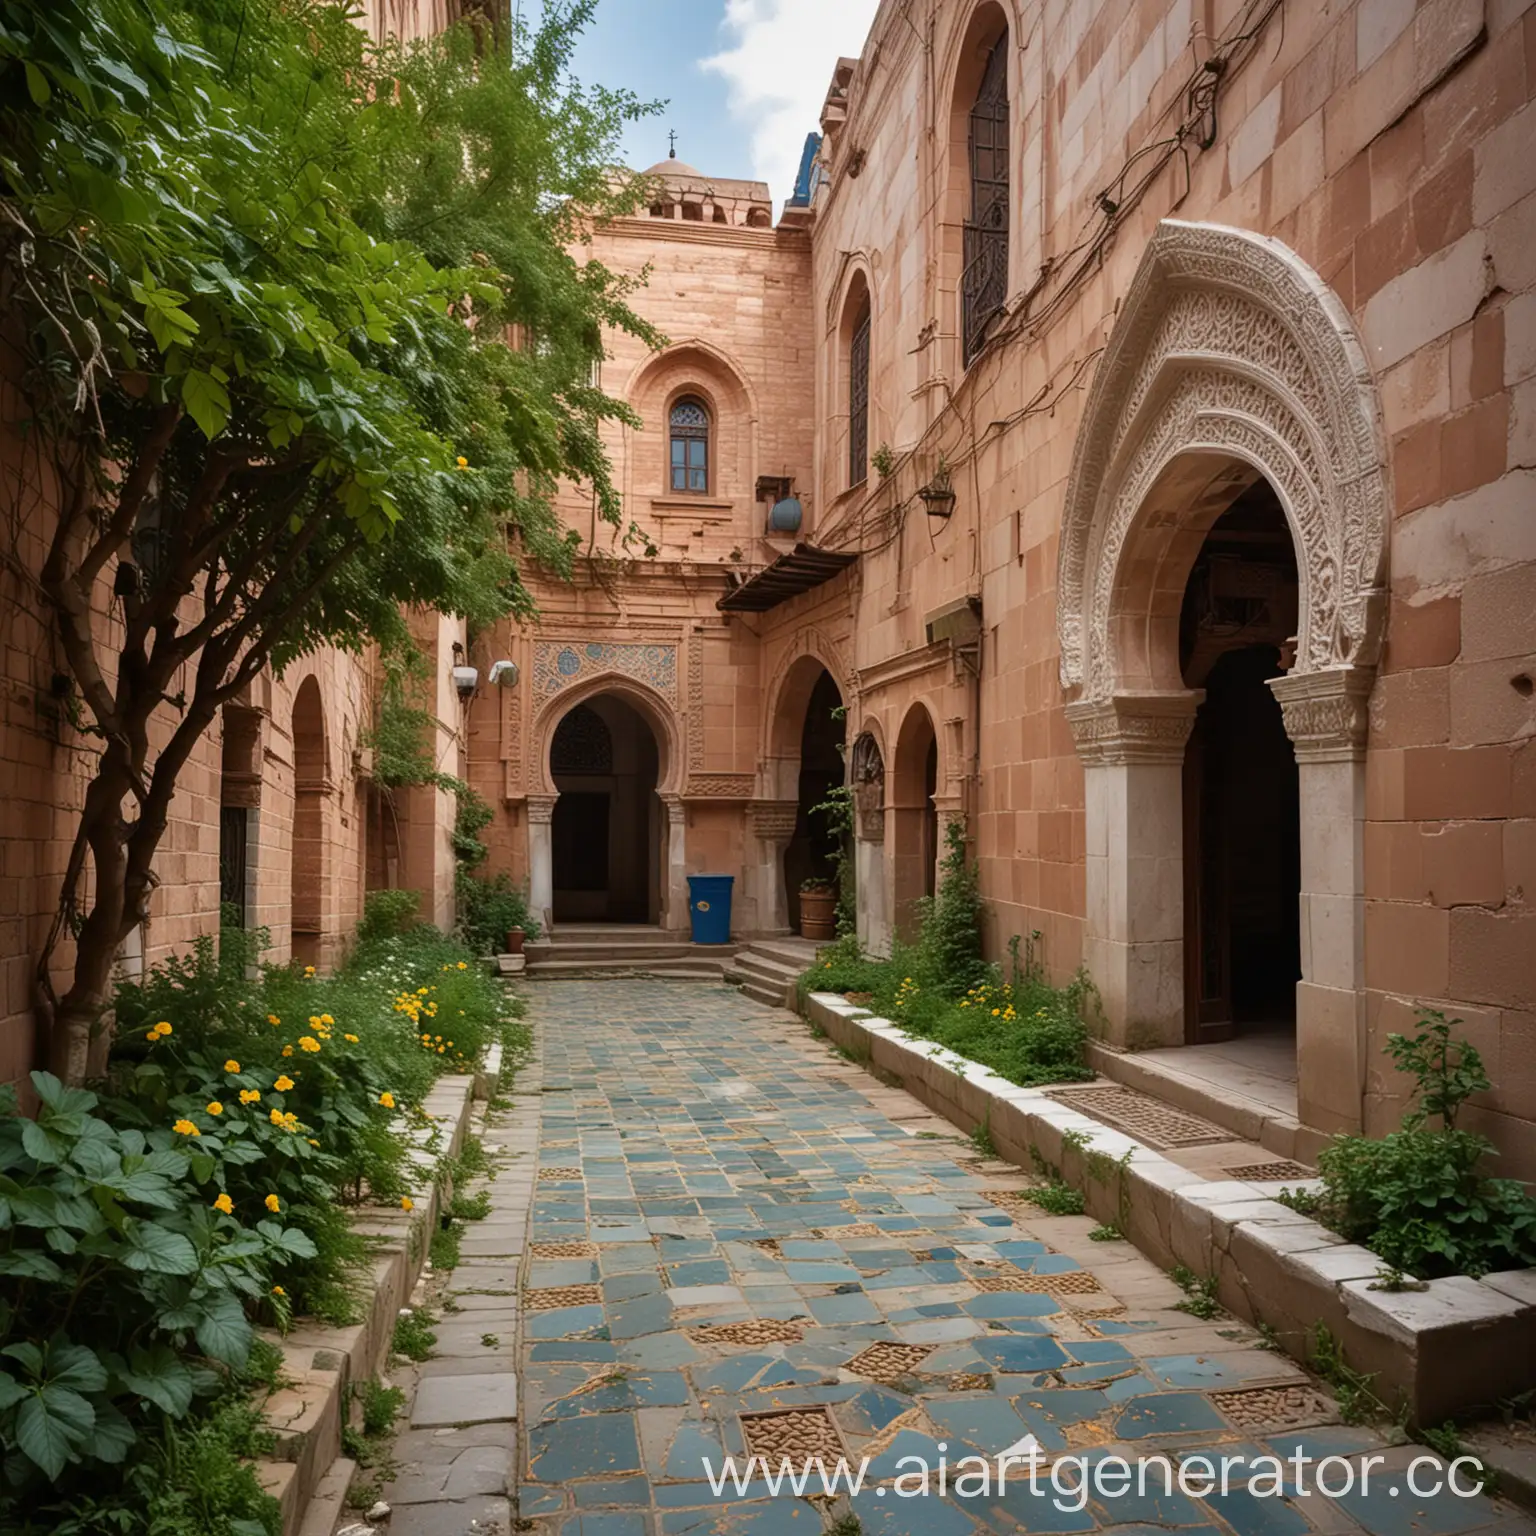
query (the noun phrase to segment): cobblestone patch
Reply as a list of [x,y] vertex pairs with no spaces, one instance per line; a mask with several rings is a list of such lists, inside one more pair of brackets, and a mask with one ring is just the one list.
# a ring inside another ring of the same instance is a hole
[[798,1466],[812,1459],[822,1459],[829,1466],[845,1453],[833,1424],[825,1409],[805,1409],[743,1416],[742,1423],[748,1450],[775,1467],[784,1459]]
[[522,1294],[525,1305],[534,1311],[600,1304],[603,1299],[600,1287],[595,1284],[576,1284],[527,1290]]

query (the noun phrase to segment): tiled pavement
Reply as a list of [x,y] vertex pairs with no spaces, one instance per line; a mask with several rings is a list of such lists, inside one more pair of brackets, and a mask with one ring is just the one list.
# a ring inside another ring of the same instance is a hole
[[[530,990],[539,1062],[519,1079],[513,1113],[486,1137],[511,1155],[493,1180],[493,1215],[467,1233],[435,1359],[425,1367],[391,1491],[393,1536],[456,1536],[518,1529],[553,1536],[807,1536],[843,1517],[847,1502],[772,1495],[759,1478],[744,1494],[712,1495],[702,1462],[765,1447],[776,1433],[872,1463],[853,1510],[867,1536],[1164,1529],[1257,1536],[1366,1530],[1376,1536],[1536,1531],[1536,1523],[1492,1498],[1415,1497],[1402,1474],[1421,1446],[1390,1448],[1378,1432],[1341,1425],[1328,1397],[1249,1328],[1228,1318],[1203,1322],[1173,1308],[1182,1293],[1125,1243],[1091,1243],[1088,1218],[1054,1218],[992,1198],[1019,1187],[1018,1172],[975,1159],[968,1145],[909,1096],[839,1059],[788,1016],[714,985],[653,981],[543,983]],[[918,1465],[992,1456],[1032,1434],[1047,1455],[1217,1457],[1382,1455],[1368,1498],[1299,1497],[1292,1470],[1285,1497],[1167,1493],[1153,1470],[1144,1496],[1078,1498],[1013,1478],[1005,1495],[898,1497],[894,1479]]]

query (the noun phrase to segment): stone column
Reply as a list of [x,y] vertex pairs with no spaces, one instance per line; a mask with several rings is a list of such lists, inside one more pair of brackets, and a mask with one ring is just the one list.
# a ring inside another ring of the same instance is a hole
[[681,794],[660,795],[666,811],[664,895],[663,927],[673,932],[686,933],[691,928],[686,875],[686,811]]
[[872,782],[854,786],[855,832],[856,933],[861,946],[868,954],[882,955],[889,954],[891,937],[887,901],[885,862],[885,813],[882,783]]
[[793,799],[759,799],[748,803],[748,826],[751,842],[745,874],[746,895],[754,903],[756,930],[762,937],[789,933],[788,909],[783,872],[783,853],[793,834],[799,803]]
[[1330,1132],[1361,1130],[1363,1093],[1368,1060],[1364,998],[1364,888],[1365,762],[1368,699],[1375,678],[1368,668],[1336,668],[1276,678],[1269,685],[1279,701],[1298,764],[1300,811],[1300,919],[1302,979],[1297,985],[1297,1055],[1300,1118],[1305,1125]]
[[558,795],[528,795],[526,800],[529,883],[529,908],[547,938],[551,930],[553,894],[552,815]]
[[1065,713],[1085,769],[1086,897],[1084,961],[1100,992],[1113,1043],[1139,1048],[1183,1043],[1185,1034],[1182,758],[1202,692],[1183,691],[1166,693],[1119,694],[1105,700],[1068,704]]

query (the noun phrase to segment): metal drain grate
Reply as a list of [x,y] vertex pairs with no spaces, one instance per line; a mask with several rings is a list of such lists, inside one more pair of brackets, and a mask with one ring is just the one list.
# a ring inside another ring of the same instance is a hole
[[1184,1147],[1234,1140],[1232,1133],[1209,1121],[1173,1108],[1150,1096],[1119,1086],[1058,1089],[1047,1095],[1057,1102],[1134,1136],[1150,1145],[1164,1147]]
[[595,1284],[579,1284],[528,1290],[524,1294],[525,1305],[531,1310],[547,1310],[578,1306],[599,1304],[602,1298],[600,1288]]
[[1293,1161],[1279,1160],[1271,1162],[1243,1165],[1221,1170],[1232,1179],[1253,1182],[1267,1182],[1309,1180],[1316,1177],[1315,1172]]
[[882,1383],[894,1382],[912,1373],[933,1351],[932,1347],[882,1341],[871,1345],[847,1362],[847,1369],[870,1380]]
[[798,1467],[819,1459],[828,1467],[834,1466],[845,1453],[830,1417],[824,1409],[799,1409],[765,1414],[742,1414],[741,1419],[749,1454],[762,1457],[766,1465],[777,1468],[785,1460]]
[[1239,1429],[1266,1429],[1314,1423],[1338,1417],[1334,1407],[1322,1394],[1307,1386],[1270,1387],[1211,1393],[1208,1400]]
[[597,1256],[598,1249],[593,1242],[582,1240],[568,1240],[566,1241],[544,1241],[531,1244],[529,1250],[530,1258],[541,1259],[588,1258]]
[[570,1181],[581,1180],[582,1174],[580,1167],[545,1167],[539,1169],[537,1177],[542,1181]]
[[714,1343],[756,1345],[778,1342],[800,1342],[803,1337],[803,1327],[793,1322],[771,1319],[754,1319],[727,1324],[702,1326],[688,1330],[689,1337],[699,1343],[710,1344]]

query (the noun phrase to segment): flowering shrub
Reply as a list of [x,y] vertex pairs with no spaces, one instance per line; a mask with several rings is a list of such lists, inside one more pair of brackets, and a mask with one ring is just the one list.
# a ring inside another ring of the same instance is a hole
[[0,1529],[19,1529],[18,1509],[34,1514],[62,1477],[111,1477],[131,1456],[141,1436],[192,1413],[195,1400],[217,1390],[228,1372],[245,1368],[254,1338],[251,1317],[266,1308],[273,1276],[316,1253],[312,1241],[279,1214],[225,1200],[210,1176],[229,1156],[215,1116],[168,1113],[148,1131],[115,1124],[109,1102],[38,1071],[31,1078],[40,1103],[35,1121],[19,1116],[13,1091],[0,1089],[0,1333],[16,1341],[5,1347],[0,1375],[0,1441],[8,1450],[0,1483]]

